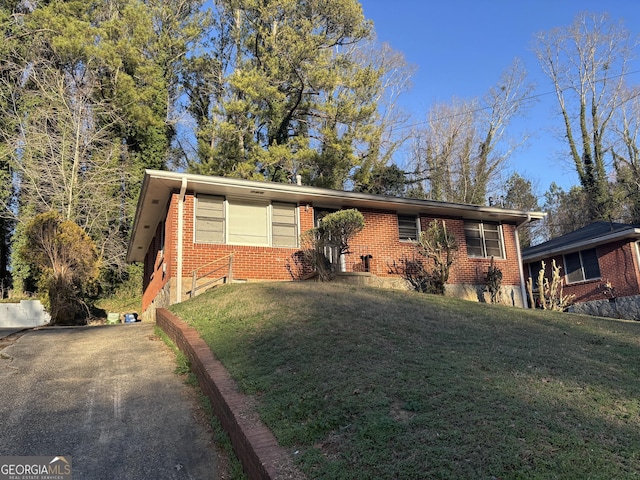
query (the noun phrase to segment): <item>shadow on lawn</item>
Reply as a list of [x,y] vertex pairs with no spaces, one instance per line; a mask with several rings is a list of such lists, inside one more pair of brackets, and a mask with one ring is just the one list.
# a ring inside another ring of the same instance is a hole
[[262,416],[285,445],[306,445],[308,462],[324,470],[327,479],[341,468],[362,473],[358,478],[405,476],[420,471],[418,478],[457,476],[476,478],[499,476],[506,478],[560,476],[564,478],[610,478],[635,472],[640,466],[637,449],[640,444],[638,365],[640,324],[471,303],[454,299],[332,285],[292,283],[263,289],[275,304],[287,303],[283,316],[262,323],[245,335],[247,361],[261,378],[245,378],[245,386],[262,396]]

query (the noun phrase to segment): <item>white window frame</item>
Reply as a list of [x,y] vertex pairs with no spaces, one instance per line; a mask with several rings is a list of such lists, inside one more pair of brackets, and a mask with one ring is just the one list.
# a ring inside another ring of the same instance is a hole
[[[250,246],[257,246],[277,248],[299,248],[299,224],[300,226],[299,208],[296,203],[288,202],[273,202],[262,200],[249,199],[240,197],[225,197],[214,195],[207,195],[203,194],[195,196],[195,205],[193,219],[194,223],[193,234],[193,243],[202,244],[218,244]],[[229,241],[235,235],[233,219],[231,217],[231,212],[235,206],[240,207],[244,205],[250,208],[253,206],[264,208],[265,219],[265,236],[260,235],[255,238],[264,238],[266,242],[238,241]],[[205,241],[197,239],[198,225],[198,197],[211,197],[221,199],[223,204],[221,217],[211,217],[222,221],[223,230],[222,241]],[[290,245],[274,245],[274,227],[279,225],[283,226],[285,225],[294,227],[295,233],[292,237],[292,241]],[[290,205],[294,210],[293,223],[283,223],[274,221],[274,204],[279,205]]]
[[[270,209],[270,203],[266,201],[249,200],[237,198],[227,198],[226,202],[226,234],[225,243],[229,245],[264,246],[271,246]],[[264,242],[260,241],[239,241],[232,237],[241,237],[245,231],[246,224],[236,223],[233,218],[232,212],[233,208],[258,209],[265,215],[260,215],[253,218],[250,224],[255,227],[258,220],[264,220],[264,235],[248,235],[260,239],[264,238]]]
[[[283,202],[271,202],[269,210],[270,218],[270,224],[271,238],[270,245],[275,248],[297,248],[299,245],[299,209],[297,205],[293,203]],[[294,230],[294,233],[292,237],[292,243],[290,244],[275,245],[274,240],[275,236],[274,231],[277,226],[293,226]],[[293,207],[293,223],[283,222],[277,222],[274,213],[274,206],[286,206]]]
[[[398,231],[398,237],[399,241],[404,242],[417,242],[419,239],[421,231],[420,226],[420,219],[419,215],[403,214],[397,213]],[[405,220],[411,217],[415,223],[416,238],[406,237],[401,236],[401,231],[400,220],[403,216]]]
[[[202,244],[222,244],[226,243],[227,215],[226,208],[226,200],[223,196],[215,195],[200,194],[195,196],[195,202],[193,212],[193,220],[194,224],[193,233],[193,243]],[[204,198],[214,198],[222,201],[222,217],[204,217],[207,218],[214,219],[221,222],[222,226],[222,239],[219,241],[206,241],[198,238],[198,224],[199,202]]]
[[[538,261],[530,262],[527,264],[528,268],[529,276],[532,280],[532,290],[535,292],[539,291],[540,285],[538,285],[539,272],[542,270],[542,262],[543,261],[539,260]],[[532,268],[534,264],[540,264],[540,270],[534,273],[533,268]]]
[[[464,222],[465,240],[467,248],[467,256],[470,258],[480,258],[487,259],[491,258],[506,259],[506,255],[504,241],[503,228],[502,224],[475,220],[465,220]],[[487,250],[485,230],[485,225],[497,226],[498,239],[500,251],[500,256],[492,255],[487,255]],[[473,255],[469,253],[467,231],[472,229],[467,228],[467,225],[473,225],[478,225],[479,238],[481,243],[482,255]]]
[[[566,285],[597,280],[602,278],[597,251],[594,247],[576,252],[572,252],[573,253],[563,255],[563,263],[565,275],[564,274]],[[583,252],[592,250],[595,252],[597,267],[598,265],[598,276],[592,277],[587,278],[585,271],[585,264],[583,260]],[[575,254],[577,252],[580,263],[580,270],[582,274],[581,276],[582,278],[578,280],[574,280],[570,281],[569,278],[570,273],[567,267],[567,255]]]

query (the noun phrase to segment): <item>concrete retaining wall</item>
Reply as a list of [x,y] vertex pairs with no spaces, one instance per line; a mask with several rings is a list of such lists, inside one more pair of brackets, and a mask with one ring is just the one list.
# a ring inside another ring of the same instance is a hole
[[23,300],[18,303],[0,303],[0,328],[25,328],[41,326],[50,322],[50,317],[49,313],[45,311],[43,306],[40,300]]
[[589,302],[576,303],[569,308],[570,312],[604,317],[625,319],[630,320],[640,320],[640,295],[621,297],[613,299],[597,300]]

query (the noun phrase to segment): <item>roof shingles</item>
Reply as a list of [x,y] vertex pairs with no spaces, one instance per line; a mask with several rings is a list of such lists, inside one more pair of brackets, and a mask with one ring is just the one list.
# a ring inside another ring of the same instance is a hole
[[640,240],[640,225],[610,222],[602,221],[598,221],[567,234],[555,238],[543,243],[522,250],[522,256],[524,261],[534,261],[548,255],[554,254],[565,253],[584,248],[590,248],[605,242],[608,238],[637,234]]

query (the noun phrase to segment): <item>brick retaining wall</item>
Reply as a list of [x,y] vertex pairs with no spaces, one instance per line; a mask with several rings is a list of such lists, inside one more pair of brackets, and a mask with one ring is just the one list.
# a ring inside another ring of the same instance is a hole
[[268,428],[257,419],[245,395],[239,392],[235,383],[221,363],[215,358],[207,344],[199,336],[196,330],[189,326],[178,317],[163,307],[156,310],[156,323],[188,358],[191,364],[191,369],[197,377],[202,391],[209,399],[222,427],[229,436],[235,452],[242,464],[249,479],[279,479],[285,477],[285,470],[288,474],[292,468],[290,459],[286,451],[278,445],[276,438]]

